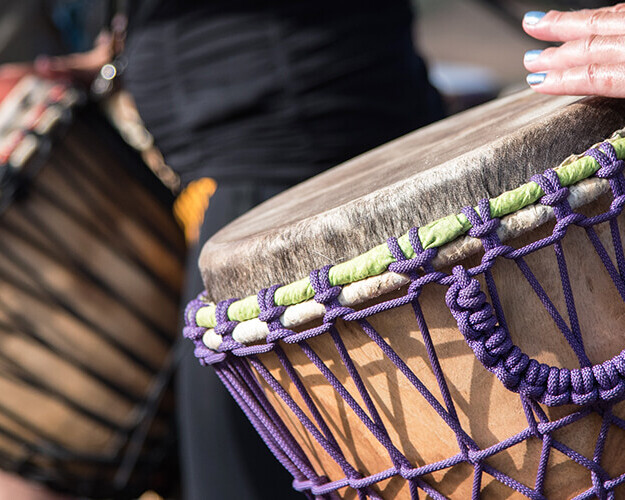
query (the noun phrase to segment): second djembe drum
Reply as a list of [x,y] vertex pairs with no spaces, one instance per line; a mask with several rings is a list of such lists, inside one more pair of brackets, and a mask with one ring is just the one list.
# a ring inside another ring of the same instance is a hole
[[135,498],[148,488],[165,488],[168,475],[163,468],[173,456],[173,400],[168,384],[172,369],[172,346],[176,336],[185,247],[183,236],[170,211],[173,197],[93,107],[80,107],[81,94],[74,88],[28,75],[16,82],[0,81],[7,93],[0,101],[0,389],[0,467],[63,492],[90,498]]
[[622,213],[625,202],[625,139],[617,131],[625,125],[625,104],[619,101],[545,97],[526,93],[515,95],[432,125],[344,164],[266,202],[220,231],[205,245],[200,263],[207,291],[188,306],[186,336],[194,340],[199,361],[212,365],[274,454],[294,476],[294,488],[313,498],[551,498],[616,498],[625,496],[625,352],[625,262]]

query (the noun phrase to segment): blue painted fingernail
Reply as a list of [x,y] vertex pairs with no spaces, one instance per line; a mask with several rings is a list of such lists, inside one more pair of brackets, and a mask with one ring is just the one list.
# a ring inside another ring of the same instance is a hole
[[543,72],[539,73],[532,73],[527,75],[526,79],[528,84],[533,86],[536,85],[543,83],[545,79],[547,74]]
[[524,55],[524,60],[525,62],[529,62],[533,61],[539,57],[539,55],[544,51],[542,50],[528,50]]
[[540,11],[531,11],[526,13],[524,17],[523,22],[528,25],[534,25],[538,23],[545,15],[547,13]]

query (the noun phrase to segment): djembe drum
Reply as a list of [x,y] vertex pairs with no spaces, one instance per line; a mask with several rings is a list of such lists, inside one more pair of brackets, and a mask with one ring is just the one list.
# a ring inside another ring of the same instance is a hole
[[70,87],[29,76],[15,82],[1,81],[7,93],[0,104],[1,201],[3,209],[0,219],[0,467],[44,483],[57,490],[87,497],[134,497],[148,487],[157,488],[166,484],[162,466],[171,455],[173,411],[168,385],[171,368],[171,347],[176,336],[177,308],[183,270],[184,241],[170,211],[172,196],[93,108],[77,108],[82,95]]
[[621,101],[545,97],[528,92],[500,100],[425,128],[316,177],[264,203],[217,233],[203,248],[200,265],[207,290],[187,307],[185,335],[194,341],[200,362],[212,365],[273,453],[294,476],[293,487],[313,498],[517,498],[625,498],[625,357],[623,336],[625,312],[625,261],[621,215],[625,201],[625,139],[611,133],[625,125],[625,104]]

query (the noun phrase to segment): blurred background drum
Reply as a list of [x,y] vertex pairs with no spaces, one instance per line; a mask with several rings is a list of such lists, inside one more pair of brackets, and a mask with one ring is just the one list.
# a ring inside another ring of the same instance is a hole
[[487,104],[425,128],[330,170],[258,206],[217,233],[204,247],[200,261],[207,292],[188,306],[186,336],[194,341],[201,363],[211,364],[275,455],[294,476],[293,487],[315,498],[447,498],[618,498],[624,494],[625,468],[622,453],[625,436],[625,368],[622,318],[625,314],[625,265],[622,224],[625,142],[622,132],[588,155],[567,158],[609,137],[625,124],[625,106],[619,101],[534,95],[529,91]]
[[164,487],[176,468],[166,467],[174,459],[173,401],[168,384],[172,367],[172,347],[176,334],[185,249],[183,236],[171,213],[173,196],[141,161],[138,154],[125,144],[93,105],[81,106],[84,97],[75,88],[29,76],[15,81],[2,81],[3,98],[0,104],[0,201],[3,211],[0,217],[0,467],[44,483],[57,490],[88,497],[133,497],[148,488]]

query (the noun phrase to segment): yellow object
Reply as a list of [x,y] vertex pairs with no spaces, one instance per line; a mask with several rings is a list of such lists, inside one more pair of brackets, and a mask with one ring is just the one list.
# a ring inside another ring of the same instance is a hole
[[138,500],[163,500],[163,497],[162,497],[153,491],[147,491],[140,496]]
[[184,230],[186,241],[190,244],[198,242],[200,230],[204,220],[204,215],[209,205],[210,198],[215,192],[217,188],[217,184],[214,179],[206,177],[191,182],[187,186],[180,194],[175,201],[173,208],[174,215],[178,222]]

